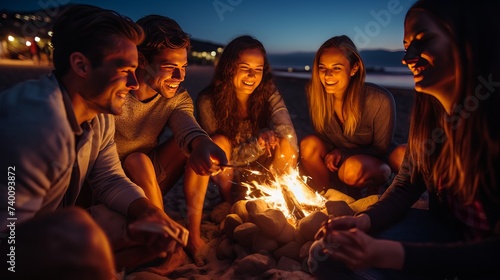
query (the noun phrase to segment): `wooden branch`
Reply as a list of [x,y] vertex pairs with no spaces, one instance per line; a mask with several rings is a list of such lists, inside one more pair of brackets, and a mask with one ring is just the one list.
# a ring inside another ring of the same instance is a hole
[[283,185],[281,185],[283,196],[285,200],[286,204],[287,207],[290,212],[295,218],[298,221],[305,217],[305,215],[303,212],[302,208],[296,198],[294,194],[289,190],[287,186]]

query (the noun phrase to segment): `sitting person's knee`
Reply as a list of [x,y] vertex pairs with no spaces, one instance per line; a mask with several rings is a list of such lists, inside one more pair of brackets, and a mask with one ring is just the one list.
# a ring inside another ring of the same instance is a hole
[[356,187],[360,187],[364,180],[363,179],[367,172],[367,167],[363,161],[363,157],[355,155],[347,158],[340,166],[338,173],[339,179],[343,182],[349,186]]
[[389,166],[378,159],[361,156],[354,156],[349,158],[344,162],[339,170],[339,178],[347,185],[355,187],[367,187],[384,183],[391,175],[391,170]]
[[[56,272],[60,274],[59,279],[113,279],[115,271],[113,254],[107,238],[104,233],[87,212],[80,208],[74,207],[55,212],[50,215],[40,217],[19,226],[17,233],[18,239],[22,241],[23,250],[18,260],[18,267],[29,267],[30,271],[42,278],[49,275],[53,276]],[[37,233],[37,238],[33,239],[33,232]]]
[[322,145],[321,141],[317,136],[313,135],[308,135],[303,138],[300,142],[300,154],[301,158],[303,158],[307,159],[316,154],[318,154],[319,150]]
[[398,172],[400,168],[406,151],[407,145],[408,144],[401,144],[392,151],[387,160],[390,167],[392,171],[397,173]]
[[349,164],[344,163],[343,168],[339,169],[339,179],[343,181],[346,184],[350,186],[355,186],[353,187],[361,186],[363,182],[363,176],[365,173],[364,169],[361,163],[351,164],[347,163]]
[[84,210],[76,207],[72,207],[64,210],[59,220],[60,224],[59,228],[54,227],[53,230],[49,230],[48,233],[52,234],[54,237],[59,236],[59,240],[67,244],[66,250],[74,252],[68,248],[73,248],[75,253],[79,251],[78,255],[83,258],[102,258],[102,260],[106,259],[112,255],[112,251],[108,240],[104,232],[88,213]]

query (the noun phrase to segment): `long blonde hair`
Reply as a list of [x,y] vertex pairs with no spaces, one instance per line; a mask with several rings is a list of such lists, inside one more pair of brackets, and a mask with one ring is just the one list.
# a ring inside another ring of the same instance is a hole
[[307,86],[306,90],[309,108],[309,112],[314,129],[318,133],[323,133],[325,130],[325,126],[329,123],[332,118],[332,112],[334,112],[334,96],[326,93],[319,77],[319,61],[321,56],[325,49],[334,48],[341,50],[350,63],[351,68],[357,63],[359,67],[354,76],[352,76],[349,84],[343,96],[342,114],[345,118],[344,125],[344,133],[347,135],[353,135],[361,119],[362,107],[365,98],[364,85],[366,73],[364,64],[353,42],[349,37],[344,35],[333,37],[326,41],[322,45],[316,53],[313,64],[312,76]]

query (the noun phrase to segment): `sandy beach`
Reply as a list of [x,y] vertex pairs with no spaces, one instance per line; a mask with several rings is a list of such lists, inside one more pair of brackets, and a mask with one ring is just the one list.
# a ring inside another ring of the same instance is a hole
[[[219,224],[211,220],[210,213],[220,202],[217,189],[211,183],[206,198],[202,228],[202,237],[209,243],[210,249],[206,264],[202,267],[196,267],[189,258],[185,263],[167,277],[145,271],[132,273],[124,278],[129,280],[150,279],[270,279],[312,279],[311,275],[304,270],[304,262],[299,260],[291,260],[283,258],[277,259],[271,255],[253,253],[249,255],[240,255],[234,260],[218,260],[215,249],[220,235]],[[306,135],[312,133],[304,90],[307,80],[299,78],[276,77],[275,80],[278,88],[284,98],[296,130],[299,140]],[[5,60],[0,60],[0,92],[16,83],[28,79],[33,79],[50,72],[51,67],[34,65],[29,62],[16,62]],[[408,135],[408,120],[414,96],[414,91],[395,87],[386,87],[393,93],[396,103],[397,114],[396,131],[394,137],[394,144],[405,143]],[[190,93],[194,100],[198,92],[208,84],[212,76],[213,67],[209,66],[202,66],[194,65],[188,67],[186,79],[182,84]],[[182,179],[177,184],[164,198],[166,211],[174,219],[185,225],[185,203],[182,188]]]

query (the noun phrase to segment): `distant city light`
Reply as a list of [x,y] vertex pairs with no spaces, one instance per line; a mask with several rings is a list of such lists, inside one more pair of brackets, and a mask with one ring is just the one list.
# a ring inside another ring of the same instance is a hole
[[211,54],[212,57],[215,57],[216,55],[216,51],[212,51]]
[[310,69],[310,67],[311,66],[307,65],[304,67],[305,71],[309,71]]
[[29,46],[27,47],[31,46],[32,42],[31,44],[31,41],[26,41],[26,46]]
[[37,42],[40,42],[40,37],[37,36],[33,39]]
[[13,36],[9,35],[8,37],[8,41],[13,42],[15,39]]

